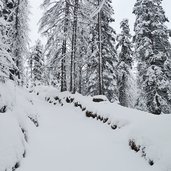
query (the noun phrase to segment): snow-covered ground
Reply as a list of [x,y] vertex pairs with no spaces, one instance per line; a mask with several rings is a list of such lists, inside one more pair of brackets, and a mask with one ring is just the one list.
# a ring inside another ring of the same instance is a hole
[[[34,118],[33,112],[39,114],[35,116],[35,120],[38,115],[39,127],[34,127],[32,123],[28,120],[24,125],[26,125],[28,137],[28,142],[26,150],[26,157],[20,162],[20,166],[16,171],[45,171],[49,170],[53,171],[57,170],[64,171],[108,171],[112,170],[123,171],[171,171],[171,150],[170,146],[171,142],[171,115],[166,115],[156,116],[135,110],[124,108],[115,103],[112,104],[107,101],[97,103],[93,102],[93,97],[84,97],[78,94],[72,95],[67,92],[63,93],[58,92],[55,88],[42,86],[34,89],[29,94],[25,92],[24,94],[24,98],[28,99],[34,107],[34,109],[25,102],[22,103],[23,100],[21,95],[17,101],[21,103],[22,113],[32,113],[31,117]],[[4,162],[1,153],[0,154],[0,163]],[[105,97],[96,97],[100,99]],[[17,139],[15,143],[19,144]],[[17,89],[17,92],[22,91]],[[15,124],[14,120],[12,125]],[[7,140],[3,138],[5,142]]]
[[37,115],[36,110],[34,106],[31,102],[31,98],[32,98],[28,92],[24,89],[20,87],[14,86],[13,82],[10,82],[10,81],[5,84],[0,82],[0,171],[9,171],[14,170],[20,166],[20,162],[26,154],[27,145],[28,137],[28,125],[30,125],[29,130],[31,127],[35,127],[33,123],[31,120],[36,122],[37,120]]
[[49,104],[43,101],[37,101],[36,105],[42,107],[38,109],[41,114],[40,121],[40,128],[32,130],[32,137],[30,141],[29,151],[28,151],[26,159],[22,162],[21,167],[18,171],[40,171],[54,170],[69,171],[85,171],[89,170],[96,171],[103,171],[107,170],[110,171],[115,170],[122,171],[126,170],[135,171],[140,170],[138,171],[150,170],[151,168],[142,158],[138,156],[129,149],[127,142],[127,137],[125,137],[124,133],[115,132],[111,129],[110,129],[105,125],[99,122],[95,122],[85,117],[81,114],[80,110],[69,106],[61,107],[57,107]]

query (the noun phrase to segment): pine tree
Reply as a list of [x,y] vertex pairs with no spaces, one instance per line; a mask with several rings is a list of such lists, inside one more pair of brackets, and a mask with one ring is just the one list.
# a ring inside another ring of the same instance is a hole
[[[89,78],[88,87],[88,92],[92,95],[101,95],[99,94],[105,95],[111,100],[117,99],[116,98],[116,88],[116,72],[115,68],[117,61],[117,56],[116,51],[114,46],[115,44],[115,32],[111,26],[110,27],[110,23],[114,22],[114,20],[112,16],[114,12],[110,0],[106,0],[108,1],[102,1],[90,2],[96,6],[97,6],[97,10],[94,12],[93,17],[96,22],[91,26],[91,30],[90,32],[91,36],[90,45],[91,43],[90,49],[91,53],[89,58],[88,71]],[[99,13],[96,15],[94,14]]]
[[28,6],[28,1],[26,0],[3,0],[4,4],[4,8],[3,13],[5,19],[8,23],[7,31],[8,41],[7,41],[10,46],[9,51],[13,57],[13,61],[15,62],[16,67],[12,69],[11,70],[12,75],[16,75],[19,79],[22,77],[23,73],[23,59],[26,55],[27,51],[28,39],[28,13],[29,15]]
[[90,36],[89,33],[90,27],[92,20],[90,16],[91,14],[91,9],[90,4],[86,1],[82,1],[78,0],[80,1],[73,1],[73,6],[72,22],[73,26],[72,35],[71,50],[72,48],[71,55],[71,64],[70,69],[71,67],[70,74],[70,91],[73,93],[77,92],[76,91],[80,93],[85,93],[85,88],[86,88],[84,83],[85,79],[84,77],[86,72],[87,59],[88,55],[89,37]]
[[[83,26],[80,22],[79,24],[78,31],[77,40],[78,38],[77,43],[76,64],[76,84],[75,90],[81,94],[85,94],[86,84],[84,84],[85,78],[86,68],[88,52],[88,30],[85,23]],[[79,22],[79,20],[77,21]]]
[[15,11],[14,28],[13,28],[14,30],[12,42],[13,53],[14,55],[16,65],[18,69],[18,77],[22,79],[23,75],[23,68],[24,62],[23,64],[24,57],[27,53],[28,51],[27,47],[28,43],[28,13],[29,15],[28,6],[28,1],[26,0],[16,0],[15,9],[16,7]]
[[77,58],[76,60],[77,44],[77,36],[78,20],[78,12],[79,0],[74,0],[73,7],[74,5],[73,14],[73,19],[72,28],[73,26],[72,35],[71,51],[71,64],[70,69],[71,67],[70,76],[70,91],[74,93],[76,92],[76,62]]
[[9,79],[10,75],[10,69],[14,67],[15,65],[13,61],[10,53],[9,52],[9,45],[7,41],[8,39],[6,32],[7,32],[8,27],[7,27],[9,23],[6,20],[5,22],[4,11],[5,11],[4,8],[4,3],[2,2],[0,2],[0,78],[2,82],[3,80],[3,82],[8,79]]
[[135,54],[139,62],[138,66],[139,76],[138,82],[141,92],[140,96],[138,100],[138,106],[141,110],[145,110],[149,112],[154,114],[169,113],[171,112],[171,105],[170,77],[168,73],[169,71],[167,66],[170,61],[170,53],[169,55],[170,47],[169,38],[168,34],[168,30],[164,23],[169,21],[168,20],[165,15],[165,13],[161,5],[162,0],[138,0],[135,4],[133,12],[136,16],[136,20],[134,28],[135,32],[135,38],[134,36],[135,46]]
[[64,0],[54,1],[53,5],[52,6],[51,0],[45,0],[43,4],[41,5],[44,7],[45,11],[44,15],[41,20],[40,31],[42,31],[45,36],[47,36],[48,40],[46,46],[46,50],[50,68],[53,68],[53,71],[55,71],[54,76],[60,74],[61,87],[61,91],[65,91],[67,90],[66,69],[67,65],[66,61],[69,61],[69,51],[67,48],[68,45],[71,37],[71,30],[67,28],[71,28],[70,16],[71,14],[71,9],[70,1],[68,0]]
[[37,84],[43,83],[43,78],[44,62],[43,47],[43,45],[42,45],[40,40],[37,40],[36,45],[34,46],[29,59],[30,70],[30,74],[32,83]]
[[117,49],[120,48],[119,58],[119,62],[117,66],[118,86],[118,95],[119,101],[122,106],[129,107],[131,101],[129,97],[130,97],[130,81],[131,73],[130,73],[132,66],[132,46],[131,39],[130,30],[128,22],[128,19],[124,19],[121,23],[120,26],[121,30],[121,34],[118,35],[117,39],[118,43],[117,45]]
[[[48,38],[46,49],[49,66],[47,67],[51,68],[51,73],[53,73],[55,79],[61,79],[61,91],[65,91],[67,88],[63,89],[64,85],[62,80],[65,80],[66,84],[69,85],[69,89],[72,93],[79,92],[85,94],[97,95],[98,94],[103,94],[107,95],[110,99],[115,98],[116,80],[116,72],[114,68],[116,61],[116,51],[114,47],[115,41],[115,34],[114,30],[110,27],[110,23],[114,21],[112,18],[113,12],[110,0],[104,1],[95,1],[97,2],[86,0],[88,1],[73,0],[69,1],[65,0],[55,1],[52,5],[50,0],[46,0],[43,5],[46,11],[41,21],[41,25],[40,27],[43,32]],[[88,90],[85,85],[89,84],[88,85]],[[63,51],[65,55],[61,55]],[[98,14],[100,11],[100,17]]]

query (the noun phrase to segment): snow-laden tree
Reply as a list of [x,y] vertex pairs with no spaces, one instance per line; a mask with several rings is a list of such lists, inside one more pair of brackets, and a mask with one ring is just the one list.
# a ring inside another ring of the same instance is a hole
[[135,35],[134,39],[135,45],[135,55],[138,61],[138,68],[139,74],[138,83],[141,91],[140,96],[137,103],[138,107],[142,110],[145,110],[154,114],[169,113],[171,112],[171,102],[170,79],[169,69],[170,61],[170,45],[169,41],[168,30],[164,23],[169,21],[168,20],[165,15],[165,13],[162,7],[162,0],[137,0],[134,6],[133,12],[136,16],[135,27],[134,25]]
[[10,75],[10,69],[14,67],[15,65],[13,61],[10,53],[9,52],[9,43],[8,45],[7,41],[8,38],[6,34],[7,30],[7,27],[9,23],[6,21],[5,20],[3,10],[4,12],[4,3],[2,2],[0,2],[0,81],[6,81],[4,80],[9,79]]
[[114,47],[115,41],[115,32],[109,24],[115,20],[112,19],[113,11],[110,0],[104,1],[93,1],[87,0],[83,1],[79,0],[64,0],[54,1],[46,0],[43,5],[45,8],[45,13],[41,20],[40,30],[48,37],[46,48],[46,52],[49,63],[49,67],[55,78],[61,80],[61,91],[67,90],[67,84],[69,89],[72,93],[79,92],[85,94],[97,95],[98,94],[106,94],[110,99],[115,98],[116,76],[114,68],[116,61],[116,51]]
[[72,30],[72,34],[71,49],[71,64],[70,69],[71,67],[70,74],[70,91],[74,93],[76,92],[76,62],[77,58],[76,60],[77,44],[77,36],[78,20],[78,12],[79,4],[79,0],[73,0],[73,15]]
[[117,56],[115,48],[115,32],[113,28],[109,25],[115,20],[112,17],[112,16],[114,12],[110,0],[102,1],[96,0],[98,1],[90,1],[90,4],[95,5],[93,6],[97,8],[97,16],[94,11],[93,15],[93,18],[95,22],[91,25],[90,32],[90,45],[89,51],[91,52],[89,56],[88,63],[89,61],[88,68],[88,93],[92,95],[97,95],[102,94],[107,96],[110,100],[115,99],[116,99],[116,83],[117,85],[116,78],[116,72],[115,68],[117,61]]
[[16,0],[15,5],[15,12],[14,17],[13,30],[12,45],[13,53],[16,65],[18,69],[18,77],[22,79],[24,70],[23,67],[24,63],[23,62],[24,58],[26,55],[28,51],[27,46],[28,48],[28,17],[29,13],[28,8],[29,8],[27,0]]
[[48,67],[51,68],[51,72],[54,76],[54,79],[61,79],[61,91],[69,90],[74,93],[77,91],[81,92],[82,86],[82,71],[85,64],[86,52],[87,47],[88,43],[87,42],[90,19],[90,12],[89,7],[87,1],[73,0],[61,0],[59,1],[54,1],[53,5],[51,5],[51,1],[45,1],[43,5],[45,9],[45,13],[41,20],[41,24],[40,29],[48,38],[46,48],[46,52],[49,64]]
[[38,84],[43,83],[43,79],[44,63],[44,58],[43,49],[43,45],[42,45],[40,40],[37,40],[36,45],[32,48],[32,52],[30,54],[29,60],[30,72],[30,76],[32,83]]
[[81,94],[85,94],[86,84],[84,83],[85,79],[86,67],[87,63],[88,49],[89,44],[88,43],[88,34],[89,32],[84,28],[86,28],[86,26],[85,23],[83,27],[80,22],[79,24],[78,31],[77,41],[77,45],[76,62],[76,76],[75,90]]
[[90,29],[90,25],[91,25],[93,21],[91,17],[92,7],[87,0],[83,1],[82,1],[78,0],[80,1],[72,1],[73,6],[72,23],[73,28],[72,31],[71,51],[70,76],[70,91],[74,93],[76,92],[83,93],[84,95],[86,87],[84,83],[85,79],[85,75],[87,67],[88,49],[89,45]]
[[132,77],[131,75],[132,61],[133,63],[132,56],[132,44],[131,39],[132,37],[130,33],[130,27],[129,29],[128,19],[123,19],[123,20],[120,24],[121,32],[117,37],[118,44],[117,45],[117,49],[120,48],[119,59],[119,61],[117,67],[117,72],[118,90],[118,97],[119,101],[122,106],[129,107],[131,102],[130,93],[131,77]]
[[28,8],[29,8],[28,1],[26,0],[3,0],[4,4],[3,16],[8,23],[7,31],[8,41],[7,41],[10,46],[9,51],[13,57],[13,61],[15,62],[16,68],[11,69],[11,73],[15,75],[20,79],[22,77],[23,73],[23,58],[26,56],[28,43],[28,17],[29,13]]
[[71,16],[71,4],[70,0],[61,0],[57,1],[45,0],[42,6],[45,10],[45,12],[40,22],[40,31],[42,31],[43,35],[47,36],[48,40],[46,46],[46,50],[48,61],[48,67],[52,68],[54,72],[54,76],[59,74],[59,78],[61,82],[61,91],[66,91],[67,89],[66,70],[67,64],[70,60],[70,55],[68,47],[70,44],[71,34],[72,28],[70,20]]

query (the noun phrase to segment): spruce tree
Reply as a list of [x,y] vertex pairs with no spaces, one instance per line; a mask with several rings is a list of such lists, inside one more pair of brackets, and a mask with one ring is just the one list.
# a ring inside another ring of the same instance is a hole
[[75,93],[77,88],[76,87],[76,62],[77,58],[76,60],[77,44],[77,36],[78,20],[78,12],[79,4],[79,0],[74,0],[73,7],[73,15],[72,30],[72,35],[71,50],[71,64],[70,69],[71,67],[70,74],[70,91],[73,93]]
[[85,93],[85,88],[86,90],[85,84],[83,83],[85,80],[84,76],[85,77],[87,62],[87,58],[89,54],[88,49],[89,46],[90,28],[92,22],[91,13],[91,7],[88,1],[82,1],[78,0],[80,1],[73,1],[73,7],[72,22],[73,28],[72,32],[71,51],[71,58],[70,69],[71,67],[70,74],[70,91],[73,93],[77,92],[81,93]]
[[10,53],[9,52],[10,47],[9,47],[7,34],[8,28],[9,21],[8,23],[5,19],[5,13],[4,15],[5,10],[5,6],[4,2],[0,2],[0,81],[4,81],[3,82],[8,79],[9,79],[10,75],[10,69],[14,67],[15,67],[15,65],[12,59],[12,57]]
[[120,48],[119,59],[118,65],[117,66],[117,70],[118,92],[118,97],[119,101],[122,106],[129,107],[130,105],[131,100],[130,99],[130,83],[131,73],[130,73],[132,66],[132,46],[131,39],[130,30],[128,22],[128,19],[124,19],[120,24],[121,32],[122,33],[117,36],[118,45],[117,43],[117,49]]
[[18,78],[24,79],[21,77],[23,77],[24,67],[23,69],[24,61],[24,57],[26,57],[28,51],[27,46],[28,48],[28,18],[29,12],[28,8],[29,8],[27,0],[16,0],[15,7],[14,21],[13,30],[14,30],[13,34],[12,45],[13,53],[15,60],[16,65],[18,69]]
[[61,86],[61,91],[66,91],[67,89],[67,80],[66,78],[67,62],[69,62],[69,51],[67,47],[68,46],[70,46],[71,32],[71,24],[70,20],[71,16],[71,5],[69,0],[61,0],[52,2],[51,0],[44,0],[44,2],[42,6],[45,10],[45,12],[40,22],[40,32],[41,30],[43,35],[47,36],[48,39],[45,50],[46,50],[49,65],[48,67],[52,68],[54,72],[53,73],[54,77],[56,77],[56,75],[60,75],[59,78],[61,83],[60,88]]
[[168,20],[165,15],[165,13],[162,7],[162,0],[138,0],[135,4],[133,12],[136,16],[135,27],[134,25],[135,35],[134,39],[135,45],[135,54],[138,61],[138,70],[139,74],[138,83],[141,91],[140,96],[137,103],[138,107],[142,110],[144,110],[154,114],[169,113],[171,112],[171,100],[170,81],[170,77],[168,73],[169,71],[167,66],[170,61],[170,53],[169,55],[170,47],[168,30],[165,24]]
[[43,47],[43,45],[42,45],[40,40],[37,40],[36,45],[34,46],[29,59],[30,70],[30,74],[32,83],[37,84],[43,83],[43,78],[44,62]]
[[118,97],[116,97],[117,92],[116,73],[115,67],[117,62],[117,56],[115,46],[115,32],[113,28],[109,25],[115,20],[112,17],[112,16],[114,12],[110,0],[106,0],[108,1],[102,1],[90,2],[96,6],[97,6],[97,11],[98,15],[95,15],[95,11],[94,14],[93,18],[96,22],[92,24],[91,30],[90,33],[91,33],[90,48],[91,53],[89,58],[88,71],[89,78],[88,87],[88,93],[92,95],[106,95],[110,100],[114,100]]
[[6,31],[8,39],[7,41],[9,45],[10,46],[8,51],[12,56],[15,63],[16,67],[11,69],[11,74],[16,76],[19,78],[17,79],[22,79],[23,75],[23,61],[28,51],[27,49],[28,45],[28,18],[29,12],[28,7],[29,9],[28,1],[26,0],[3,0],[4,4],[4,8],[3,13],[4,19],[8,22],[7,31]]

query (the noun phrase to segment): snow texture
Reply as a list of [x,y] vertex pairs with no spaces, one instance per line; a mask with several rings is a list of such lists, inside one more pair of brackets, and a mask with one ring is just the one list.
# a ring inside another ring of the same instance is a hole
[[12,81],[8,81],[4,84],[5,83],[0,83],[0,110],[1,108],[0,117],[0,171],[9,171],[17,169],[20,165],[20,162],[25,155],[26,155],[27,143],[29,139],[29,136],[28,125],[32,125],[29,127],[34,127],[32,123],[30,118],[34,118],[32,120],[37,121],[37,115],[36,110],[34,106],[31,102],[30,96],[28,92],[24,89],[20,87],[14,86],[14,84]]
[[[71,94],[68,92],[60,93],[57,89],[42,86],[30,91],[41,99],[38,103],[42,106],[39,107],[40,117],[42,122],[42,126],[38,132],[37,132],[30,148],[30,157],[23,162],[23,169],[21,166],[21,171],[36,170],[45,170],[49,168],[52,170],[57,169],[65,171],[70,170],[111,170],[115,167],[116,170],[121,171],[127,170],[134,171],[138,170],[141,171],[169,171],[171,168],[170,160],[171,156],[171,152],[169,147],[171,143],[171,138],[168,136],[171,129],[171,117],[168,115],[162,115],[158,116],[135,110],[122,107],[115,103],[111,103],[104,98],[104,100],[98,103],[93,101],[93,97],[85,97],[79,94]],[[85,117],[87,110],[97,115],[93,120]],[[84,111],[74,107],[86,108]],[[105,118],[108,118],[107,122],[103,122]],[[70,99],[71,101],[67,103],[67,99]],[[37,150],[38,144],[41,144]],[[41,151],[43,151],[43,158]],[[104,97],[98,97],[102,99]],[[45,98],[47,102],[44,102]]]
[[[170,123],[171,119],[170,115],[160,115],[158,116],[136,110],[125,108],[115,103],[110,103],[105,96],[83,96],[79,94],[71,94],[68,92],[61,93],[56,89],[52,87],[40,86],[34,87],[28,92],[23,88],[14,86],[12,82],[7,82],[6,85],[1,83],[0,96],[2,104],[7,106],[5,113],[1,113],[0,118],[0,171],[9,171],[17,169],[17,171],[48,171],[46,170],[76,171],[83,170],[81,171],[94,170],[103,171],[105,170],[112,171],[114,168],[119,171],[171,171],[171,165],[170,161],[171,155],[170,147],[171,141],[170,135],[171,127]],[[39,129],[34,126],[38,126],[38,118],[40,123]]]

